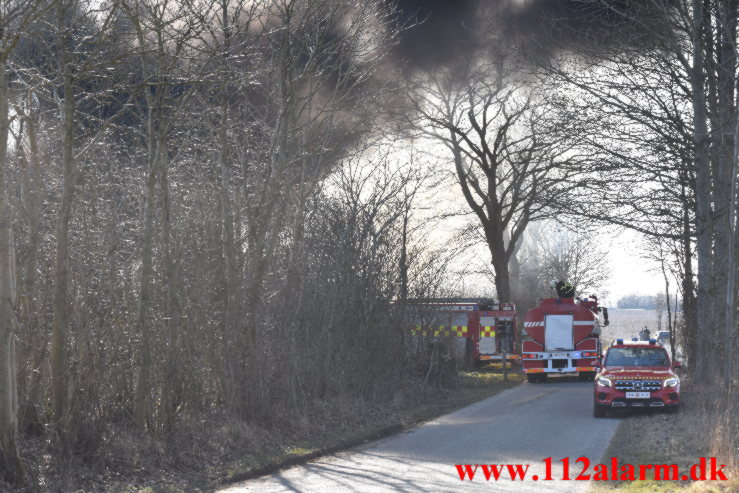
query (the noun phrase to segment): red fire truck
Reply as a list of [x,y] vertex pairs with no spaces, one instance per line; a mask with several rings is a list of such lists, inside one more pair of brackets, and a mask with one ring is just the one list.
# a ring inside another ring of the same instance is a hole
[[592,380],[596,369],[590,364],[597,359],[601,353],[600,334],[601,330],[600,315],[603,314],[603,324],[608,325],[607,309],[598,307],[598,299],[594,296],[577,299],[572,297],[543,298],[538,306],[527,312],[524,322],[521,360],[523,369],[529,382],[544,382],[549,375],[577,375],[584,380]]
[[409,299],[405,304],[413,324],[411,329],[412,335],[431,337],[452,337],[457,358],[461,359],[466,357],[475,363],[499,360],[514,360],[518,358],[515,349],[516,338],[515,334],[516,318],[515,306],[511,303],[500,303],[490,299],[448,298]]

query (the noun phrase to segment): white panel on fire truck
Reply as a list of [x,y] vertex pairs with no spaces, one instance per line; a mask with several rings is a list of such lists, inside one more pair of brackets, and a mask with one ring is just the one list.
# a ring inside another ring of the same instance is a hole
[[545,315],[545,351],[562,350],[570,350],[574,349],[573,336],[573,315]]
[[453,325],[461,327],[463,326],[467,326],[468,322],[468,314],[464,313],[462,314],[456,314],[453,319],[452,324]]
[[482,355],[492,355],[496,354],[496,350],[495,337],[480,337],[479,342],[479,353]]
[[496,337],[488,334],[494,333],[496,326],[496,317],[480,317],[480,326],[481,336],[478,345],[480,355],[492,355],[496,354]]

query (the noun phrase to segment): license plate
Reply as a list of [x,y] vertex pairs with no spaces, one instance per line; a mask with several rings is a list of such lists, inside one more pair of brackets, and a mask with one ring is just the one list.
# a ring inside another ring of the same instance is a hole
[[631,398],[633,399],[648,398],[650,397],[650,392],[626,392],[626,397],[627,399]]
[[551,357],[554,358],[567,358],[567,353],[551,353]]

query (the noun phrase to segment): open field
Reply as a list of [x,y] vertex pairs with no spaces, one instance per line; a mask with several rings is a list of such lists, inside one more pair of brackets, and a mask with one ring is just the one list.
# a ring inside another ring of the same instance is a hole
[[[610,326],[603,328],[602,337],[607,345],[612,340],[620,338],[627,339],[638,336],[639,331],[646,326],[654,336],[658,329],[658,315],[655,310],[635,309],[620,309],[614,308],[609,310]],[[666,312],[663,316],[662,325],[666,331]]]

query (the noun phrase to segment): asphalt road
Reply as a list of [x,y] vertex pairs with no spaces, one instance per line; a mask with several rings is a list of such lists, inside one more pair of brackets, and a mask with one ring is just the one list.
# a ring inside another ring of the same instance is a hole
[[[620,420],[612,418],[595,420],[592,414],[592,382],[559,381],[543,384],[524,384],[395,436],[331,456],[324,457],[303,465],[289,468],[274,474],[230,486],[220,493],[271,492],[360,492],[479,491],[510,492],[585,492],[590,484],[586,481],[561,481],[562,457],[570,457],[570,476],[575,478],[582,468],[574,460],[583,455],[597,464],[612,437]],[[478,469],[473,481],[460,481],[455,464],[530,464],[525,480],[512,481],[504,468],[499,481],[485,481],[482,469]],[[546,482],[543,458],[552,457],[552,480]],[[539,476],[538,482],[532,479],[533,475]]]

